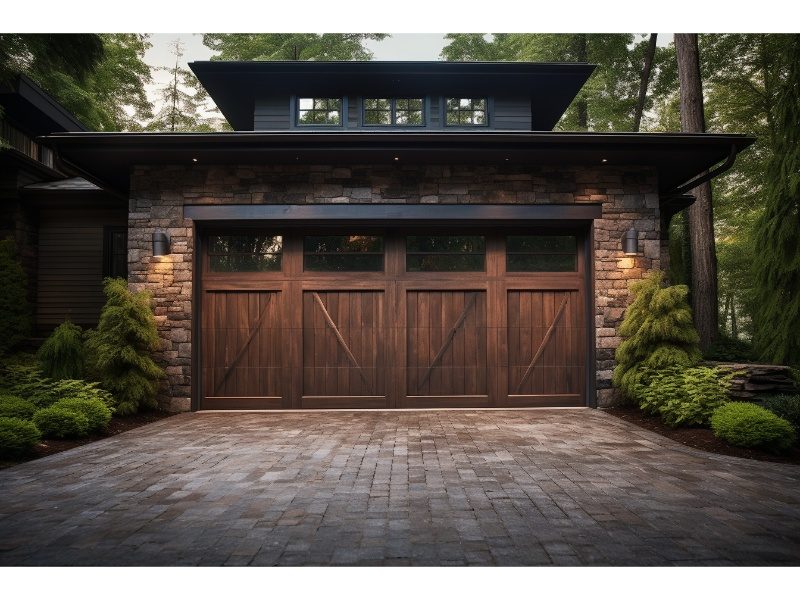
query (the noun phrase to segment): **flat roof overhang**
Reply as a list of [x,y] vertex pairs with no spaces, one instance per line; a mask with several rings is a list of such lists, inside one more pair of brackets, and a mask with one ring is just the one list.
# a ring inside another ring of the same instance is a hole
[[728,158],[751,145],[756,140],[749,136],[734,134],[523,132],[503,133],[495,132],[357,133],[300,132],[279,133],[247,132],[195,133],[69,133],[54,133],[43,139],[55,149],[59,163],[77,174],[122,193],[129,190],[131,168],[136,166],[181,165],[200,168],[212,165],[307,164],[360,165],[381,164],[512,164],[602,167],[653,167],[658,171],[660,193],[664,195]]
[[533,130],[551,130],[595,69],[595,65],[586,63],[477,62],[421,61],[196,61],[188,64],[233,128],[241,131],[254,129],[253,105],[257,99],[273,96],[404,96],[511,96],[530,98]]

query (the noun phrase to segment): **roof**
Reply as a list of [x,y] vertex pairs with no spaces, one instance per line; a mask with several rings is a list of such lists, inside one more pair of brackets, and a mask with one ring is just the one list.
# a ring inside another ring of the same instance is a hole
[[81,192],[94,191],[98,191],[102,189],[98,186],[83,178],[79,177],[74,177],[53,181],[41,182],[28,185],[23,188],[27,191],[50,191],[54,192],[71,191]]
[[595,65],[579,63],[399,61],[196,61],[188,64],[235,131],[254,130],[254,104],[256,99],[276,95],[318,96],[371,95],[396,97],[414,95],[483,96],[507,94],[530,97],[532,102],[533,130],[551,130],[595,69]]
[[45,138],[64,163],[102,186],[107,185],[122,193],[128,191],[131,168],[137,165],[292,164],[398,164],[412,163],[491,164],[518,163],[581,166],[652,166],[658,170],[660,191],[664,195],[730,156],[732,147],[738,152],[752,144],[755,138],[734,134],[523,132],[433,132],[417,133],[371,132],[346,133],[310,132],[296,133],[222,132],[218,133],[59,133]]
[[0,85],[0,103],[3,107],[8,117],[32,135],[45,135],[53,132],[76,131],[86,131],[86,127],[73,115],[29,78],[23,75],[19,75],[5,85]]

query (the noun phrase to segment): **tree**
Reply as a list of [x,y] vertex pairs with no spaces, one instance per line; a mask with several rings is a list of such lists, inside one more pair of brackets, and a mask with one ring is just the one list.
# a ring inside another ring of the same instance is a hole
[[[718,336],[718,301],[717,274],[712,197],[710,183],[706,182],[693,189],[695,201],[687,210],[687,220],[691,259],[691,301],[694,320],[700,339],[701,348],[708,349]],[[680,84],[680,110],[682,132],[706,132],[697,34],[674,34]]]
[[209,131],[213,129],[208,119],[202,113],[207,110],[208,94],[190,70],[181,67],[181,60],[183,56],[184,46],[179,38],[172,42],[172,53],[175,58],[174,66],[160,68],[170,74],[169,81],[158,91],[163,106],[147,126],[147,130],[162,131]]
[[32,316],[30,306],[27,299],[27,277],[18,259],[13,238],[10,237],[0,242],[0,356],[27,338],[30,333],[32,325]]
[[125,279],[107,279],[103,282],[107,301],[101,312],[97,329],[87,335],[87,346],[91,371],[100,379],[103,388],[113,394],[118,403],[116,411],[119,415],[132,414],[143,408],[156,408],[155,398],[159,382],[164,375],[163,370],[155,364],[150,354],[159,347],[159,338],[151,306],[151,298],[148,292],[133,293],[129,291]]
[[95,34],[0,34],[0,82],[4,82],[19,73],[33,74],[59,71],[82,82],[93,71],[104,55],[104,49],[101,37]]
[[653,32],[650,36],[645,54],[644,62],[636,106],[634,114],[633,131],[639,131],[642,117],[645,106],[650,78],[652,72],[653,62],[657,45],[657,34]]
[[370,60],[373,54],[363,46],[365,41],[372,40],[383,40],[387,35],[374,33],[328,33],[324,34],[304,33],[239,34],[212,33],[203,35],[203,44],[218,53],[211,60],[320,60],[324,61],[347,60]]
[[785,51],[787,73],[778,90],[774,115],[771,125],[776,130],[775,151],[769,163],[766,180],[765,209],[755,229],[756,244],[759,249],[753,264],[756,284],[754,320],[755,324],[754,344],[762,359],[783,364],[800,364],[800,35],[792,35]]

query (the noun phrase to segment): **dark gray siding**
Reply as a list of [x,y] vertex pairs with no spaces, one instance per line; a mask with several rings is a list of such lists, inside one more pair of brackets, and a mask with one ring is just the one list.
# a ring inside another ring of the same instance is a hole
[[360,114],[361,106],[360,97],[350,96],[348,99],[348,113],[347,128],[357,128],[360,126],[361,118]]
[[492,129],[515,130],[531,130],[531,103],[530,98],[494,98],[494,110],[490,117],[490,126]]
[[291,124],[290,101],[289,97],[273,97],[256,100],[254,111],[254,129],[258,131],[261,130],[282,130],[289,129]]
[[95,326],[105,300],[102,287],[103,263],[104,225],[125,226],[127,222],[126,209],[42,209],[39,215],[39,246],[36,311],[36,322],[38,330],[49,330],[68,318],[75,324]]

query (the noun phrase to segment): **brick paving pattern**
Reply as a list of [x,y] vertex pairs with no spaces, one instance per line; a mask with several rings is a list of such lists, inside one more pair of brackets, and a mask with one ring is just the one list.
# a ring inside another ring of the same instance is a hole
[[594,410],[546,411],[453,411],[182,414],[115,437],[0,472],[0,565],[737,565],[800,564],[800,467],[712,455],[693,450]]

